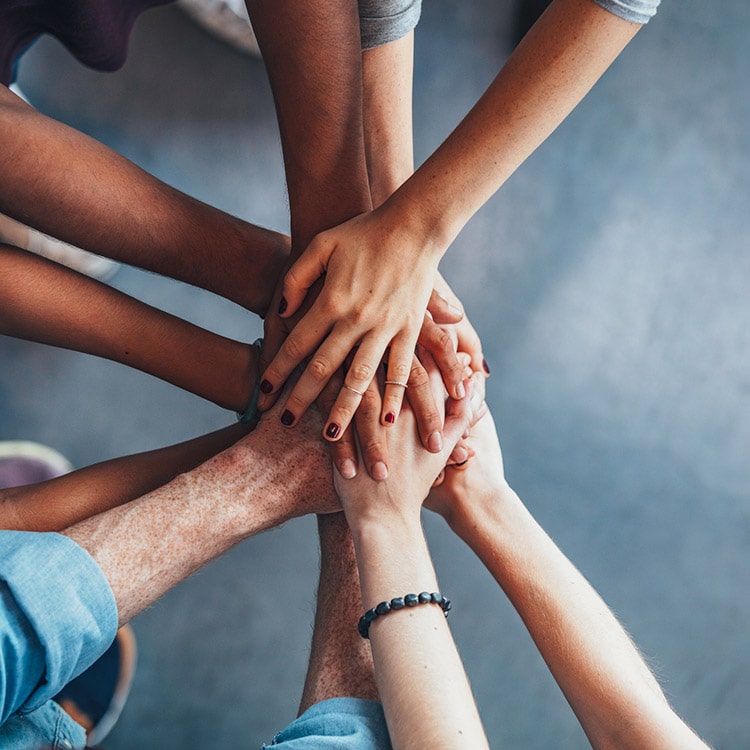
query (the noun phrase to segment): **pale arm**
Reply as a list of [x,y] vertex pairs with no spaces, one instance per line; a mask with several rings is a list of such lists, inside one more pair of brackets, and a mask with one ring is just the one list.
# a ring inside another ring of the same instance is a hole
[[[463,225],[573,109],[640,28],[605,11],[590,0],[556,0],[521,43],[482,98],[437,151],[383,205],[336,228],[317,235],[286,276],[283,293],[288,304],[285,315],[295,315],[307,291],[325,271],[325,283],[316,303],[299,322],[287,341],[287,356],[272,363],[266,377],[280,383],[301,358],[316,351],[331,364],[341,362],[355,344],[360,343],[358,363],[362,368],[350,384],[355,387],[371,378],[386,348],[390,346],[389,379],[402,379],[408,372],[409,353],[413,352],[439,261]],[[347,395],[343,394],[334,412],[346,418]],[[321,331],[330,332],[321,344]]]
[[282,428],[277,419],[265,418],[254,431],[234,445],[191,471],[180,475],[166,485],[130,502],[72,526],[63,533],[89,552],[104,573],[114,593],[121,624],[129,620],[164,594],[167,590],[240,541],[298,516],[314,512],[330,512],[339,508],[330,479],[330,463],[325,446],[319,438],[320,421],[311,413],[292,434]]
[[470,441],[476,454],[464,469],[448,468],[444,484],[432,490],[429,503],[444,515],[453,529],[473,549],[512,601],[594,748],[601,750],[707,748],[670,707],[663,693],[634,644],[602,599],[536,522],[504,479],[501,452],[491,417],[488,413],[472,428]]
[[[368,609],[382,602],[411,593],[438,591],[437,581],[420,523],[420,507],[429,487],[471,419],[471,408],[477,409],[481,400],[481,387],[476,387],[471,407],[468,401],[452,403],[445,421],[446,444],[441,454],[430,454],[420,448],[412,413],[406,408],[401,419],[389,432],[389,443],[392,454],[398,457],[387,480],[376,483],[364,474],[349,480],[334,478],[353,537],[360,576],[363,606]],[[477,748],[488,747],[466,675],[442,610],[435,604],[425,604],[391,613],[372,621],[369,632],[378,686],[394,748]]]

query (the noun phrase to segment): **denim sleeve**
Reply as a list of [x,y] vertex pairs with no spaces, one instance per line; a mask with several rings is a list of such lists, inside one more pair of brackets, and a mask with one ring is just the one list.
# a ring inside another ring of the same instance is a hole
[[118,618],[115,600],[104,574],[87,552],[63,535],[52,533],[0,531],[0,725],[16,711],[31,712],[56,695],[63,686],[93,663],[113,641],[117,631]]
[[625,20],[641,24],[647,23],[656,13],[660,0],[593,0],[600,6]]
[[362,50],[368,50],[386,44],[406,36],[418,23],[421,13],[421,0],[358,0]]

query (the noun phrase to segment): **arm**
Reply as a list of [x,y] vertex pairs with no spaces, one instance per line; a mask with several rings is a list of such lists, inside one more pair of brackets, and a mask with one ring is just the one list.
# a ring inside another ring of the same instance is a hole
[[594,748],[613,750],[652,748],[707,748],[670,707],[660,687],[627,634],[600,597],[531,516],[504,478],[501,452],[491,415],[487,414],[472,427],[470,440],[476,456],[463,468],[448,467],[444,483],[431,491],[429,504],[445,516],[450,526],[477,554],[514,604]]
[[104,573],[114,593],[121,624],[129,620],[180,581],[240,541],[304,514],[332,512],[339,507],[331,482],[330,462],[325,445],[319,438],[320,420],[312,413],[291,434],[281,426],[278,419],[263,418],[255,430],[235,444],[191,471],[178,476],[171,482],[133,501],[83,521],[62,532],[89,552]]
[[[590,0],[556,0],[520,44],[481,99],[437,151],[383,205],[340,226],[318,235],[286,276],[283,293],[288,304],[285,315],[295,315],[307,291],[325,271],[325,283],[314,305],[296,326],[286,343],[287,355],[275,359],[265,377],[281,383],[301,359],[315,351],[333,365],[338,365],[358,341],[362,372],[373,373],[386,348],[390,346],[389,379],[406,374],[440,259],[464,224],[571,111],[641,27],[609,13]],[[330,419],[348,421],[347,396],[343,391]],[[330,332],[321,345],[321,329]]]
[[99,657],[114,637],[117,628],[153,602],[174,585],[240,541],[302,514],[338,510],[338,503],[331,482],[327,451],[319,438],[320,423],[311,414],[291,435],[273,419],[263,420],[253,432],[212,459],[139,498],[77,523],[60,534],[0,531],[3,552],[0,561],[0,723],[21,707],[30,710],[42,704]]
[[[460,402],[453,402],[445,421],[446,444],[440,454],[429,454],[420,447],[412,414],[406,409],[401,420],[388,432],[391,453],[398,458],[387,481],[375,482],[364,474],[345,481],[334,474],[334,480],[353,536],[360,578],[363,606],[368,609],[381,602],[410,593],[438,591],[437,582],[420,523],[421,505],[430,485],[472,417],[468,398]],[[426,604],[382,616],[371,623],[369,632],[378,686],[394,748],[477,748],[488,746],[462,664],[441,609],[436,604]]]
[[271,291],[288,257],[288,238],[237,219],[171,188],[96,141],[38,112],[0,85],[0,169],[4,178],[0,190],[0,212],[54,237],[107,257],[208,289],[262,315],[269,305]]
[[108,286],[27,252],[0,243],[0,334],[80,351],[122,363],[153,375],[207,399],[225,408],[242,411],[248,406],[257,377],[258,352],[256,348],[213,333],[134,299]]
[[191,470],[236,442],[248,432],[248,428],[240,423],[177,445],[102,462],[45,482],[0,490],[0,529],[35,531],[60,531],[78,522],[133,500],[175,479],[178,475]]

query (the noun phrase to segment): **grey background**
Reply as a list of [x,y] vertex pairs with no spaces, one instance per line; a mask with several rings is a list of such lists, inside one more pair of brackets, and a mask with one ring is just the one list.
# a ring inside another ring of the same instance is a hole
[[[442,264],[481,336],[492,371],[487,397],[501,431],[509,479],[535,515],[613,607],[653,665],[678,711],[716,748],[750,748],[750,596],[750,461],[750,258],[746,249],[750,226],[750,97],[748,93],[750,6],[742,0],[666,2],[580,107],[469,223]],[[128,706],[107,748],[256,748],[294,717],[304,674],[316,583],[317,551],[313,520],[303,519],[245,543],[169,594],[134,623],[140,646],[139,669]],[[95,136],[178,188],[248,219],[285,231],[288,211],[272,101],[261,62],[235,53],[197,28],[173,6],[148,12],[136,25],[129,62],[119,74],[86,71],[51,39],[38,44],[24,61],[19,82],[38,108]],[[53,445],[78,465],[174,442],[228,423],[232,415],[148,377],[91,357],[0,338],[0,439],[25,438]],[[493,747],[579,748],[587,741],[516,616],[481,566],[435,517],[426,521],[442,587],[456,602],[451,620]],[[432,151],[479,96],[512,49],[512,2],[429,0],[416,34],[415,136],[418,161]],[[175,282],[124,267],[112,281],[117,288],[228,335],[251,341],[261,329],[258,321],[229,303]]]

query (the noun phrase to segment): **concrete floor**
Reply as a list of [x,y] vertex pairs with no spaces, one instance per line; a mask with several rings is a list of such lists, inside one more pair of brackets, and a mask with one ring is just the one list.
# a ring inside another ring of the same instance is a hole
[[[465,228],[442,265],[480,334],[492,372],[487,396],[501,430],[510,480],[537,517],[613,607],[657,671],[676,709],[716,748],[750,748],[750,595],[750,294],[750,185],[749,4],[728,0],[719,9],[698,1],[667,2],[576,112]],[[135,622],[141,661],[130,701],[107,749],[254,748],[294,717],[306,662],[318,559],[313,521],[306,518],[246,543],[175,590]],[[56,42],[43,41],[26,58],[19,81],[39,108],[92,134],[175,186],[238,215],[283,230],[287,224],[283,174],[272,103],[262,64],[223,47],[170,7],[149,12],[137,25],[128,66],[113,76],[83,70]],[[0,438],[34,439],[58,448],[78,465],[177,441],[230,422],[230,414],[143,375],[84,356],[3,338],[0,342]],[[512,609],[472,555],[432,517],[425,519],[442,587],[456,602],[451,618],[493,747],[569,749],[585,746],[585,738]],[[512,47],[510,0],[430,0],[417,33],[415,136],[420,161],[440,142],[492,78]],[[252,340],[261,326],[235,306],[178,284],[125,267],[113,286],[231,336]]]

